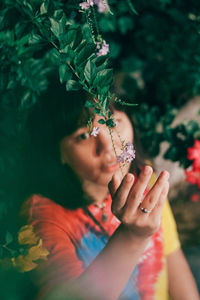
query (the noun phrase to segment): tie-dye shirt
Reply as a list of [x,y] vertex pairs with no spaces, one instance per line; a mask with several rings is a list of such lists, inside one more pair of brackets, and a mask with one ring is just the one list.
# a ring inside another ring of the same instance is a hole
[[[27,221],[33,225],[37,234],[42,238],[44,246],[49,250],[50,254],[46,262],[41,264],[36,270],[36,284],[41,287],[38,299],[42,299],[44,295],[60,283],[65,282],[69,279],[78,277],[87,267],[105,246],[109,238],[120,224],[119,220],[111,213],[111,196],[105,201],[106,205],[103,210],[92,204],[86,210],[81,208],[74,210],[70,210],[63,207],[48,199],[38,195],[34,195],[23,205],[23,214],[29,217]],[[163,210],[162,225],[156,234],[154,234],[145,250],[120,296],[119,299],[144,300],[168,300],[168,294],[166,264],[166,256],[180,247],[175,224],[168,202],[166,202]]]

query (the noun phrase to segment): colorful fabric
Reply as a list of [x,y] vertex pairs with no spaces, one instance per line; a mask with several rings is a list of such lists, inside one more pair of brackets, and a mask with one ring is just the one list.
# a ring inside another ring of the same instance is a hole
[[[42,197],[38,195],[34,195],[24,204],[22,212],[23,216],[28,216],[28,222],[33,225],[38,235],[42,238],[44,246],[49,250],[50,256],[46,262],[41,263],[40,267],[36,269],[37,273],[35,277],[36,284],[40,287],[40,294],[38,299],[40,299],[55,286],[70,279],[78,277],[105,246],[109,238],[120,224],[118,220],[111,212],[111,196],[108,197],[104,210],[100,209],[93,205],[88,206],[88,211],[81,208],[74,210],[68,210],[48,199]],[[139,261],[132,274],[119,299],[144,300],[163,300],[168,299],[166,265],[166,256],[177,249],[180,245],[178,240],[175,223],[168,203],[166,203],[163,210],[163,216],[162,225],[157,233],[152,237],[150,242]],[[108,217],[105,221],[105,213]]]

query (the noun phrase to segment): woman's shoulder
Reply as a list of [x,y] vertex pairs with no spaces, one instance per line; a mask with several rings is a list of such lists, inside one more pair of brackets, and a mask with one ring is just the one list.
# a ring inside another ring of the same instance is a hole
[[30,223],[34,225],[34,223],[41,222],[48,222],[56,224],[64,224],[66,225],[71,218],[75,218],[76,216],[79,212],[78,210],[71,210],[64,207],[56,203],[52,200],[41,195],[35,194],[29,197],[23,204],[20,212],[20,216],[28,223]]

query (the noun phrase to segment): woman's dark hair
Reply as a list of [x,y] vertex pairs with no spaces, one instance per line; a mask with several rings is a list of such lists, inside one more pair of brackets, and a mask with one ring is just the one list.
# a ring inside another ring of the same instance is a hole
[[71,208],[75,208],[82,205],[83,192],[79,181],[71,169],[67,166],[62,165],[60,157],[60,142],[63,137],[71,134],[79,127],[86,124],[90,113],[84,108],[84,104],[88,97],[87,93],[83,91],[76,91],[66,92],[65,86],[61,85],[57,77],[53,76],[50,80],[51,84],[46,92],[41,95],[37,103],[30,109],[25,124],[25,128],[23,136],[23,144],[22,149],[25,174],[26,184],[24,182],[24,197],[28,197],[32,194],[40,194],[53,200],[58,203]]
[[[51,84],[46,92],[42,94],[37,103],[33,106],[28,115],[25,127],[25,133],[23,136],[23,156],[26,184],[24,183],[24,197],[28,197],[32,194],[40,194],[66,207],[73,209],[84,205],[84,194],[80,182],[70,167],[61,163],[60,154],[60,142],[62,138],[73,133],[78,128],[87,124],[89,116],[89,111],[84,106],[85,102],[88,98],[88,94],[82,90],[76,91],[66,92],[65,86],[61,85],[58,78],[54,75],[50,80]],[[125,107],[112,105],[112,107],[118,110],[125,110],[131,120],[130,109],[127,112]],[[137,162],[132,165],[137,166]]]

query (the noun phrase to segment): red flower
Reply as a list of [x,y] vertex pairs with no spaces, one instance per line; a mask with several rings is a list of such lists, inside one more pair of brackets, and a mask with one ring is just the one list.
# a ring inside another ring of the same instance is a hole
[[189,170],[185,170],[186,180],[192,184],[197,184],[200,189],[200,140],[195,140],[194,146],[189,148],[188,149],[188,156],[187,156],[189,160],[193,160],[192,166]]
[[194,169],[199,168],[200,168],[200,142],[199,140],[195,140],[194,146],[189,148],[188,149],[188,159],[190,160],[194,160],[193,163],[193,167]]
[[190,201],[195,202],[200,202],[200,194],[192,194],[190,197]]
[[186,180],[187,181],[191,183],[192,184],[197,184],[200,189],[200,169],[194,170],[193,169],[189,171],[185,170]]

